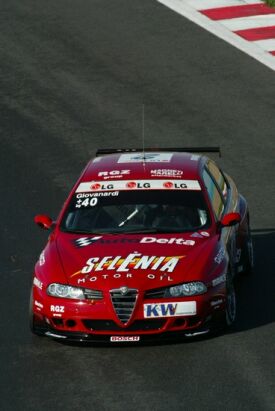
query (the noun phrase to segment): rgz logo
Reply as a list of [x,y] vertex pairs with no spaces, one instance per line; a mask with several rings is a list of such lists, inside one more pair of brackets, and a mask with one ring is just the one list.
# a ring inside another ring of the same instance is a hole
[[64,308],[66,307],[62,306],[56,305],[52,305],[51,304],[50,309],[51,312],[64,313]]

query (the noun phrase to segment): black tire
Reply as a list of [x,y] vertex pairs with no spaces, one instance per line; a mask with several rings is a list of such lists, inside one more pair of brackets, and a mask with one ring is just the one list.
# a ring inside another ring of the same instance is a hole
[[213,335],[218,335],[228,330],[236,320],[237,307],[236,300],[236,294],[235,289],[232,272],[230,270],[227,275],[226,286],[226,300],[225,305],[226,305],[224,313],[220,316],[218,318],[214,323],[211,330]]
[[244,247],[242,251],[242,263],[243,267],[242,274],[248,275],[252,273],[253,272],[254,262],[253,244],[252,239],[251,232],[249,227]]
[[227,329],[229,327],[235,322],[236,318],[237,309],[236,298],[236,293],[233,279],[230,273],[227,277],[226,286],[226,299],[225,320],[225,324],[224,324]]

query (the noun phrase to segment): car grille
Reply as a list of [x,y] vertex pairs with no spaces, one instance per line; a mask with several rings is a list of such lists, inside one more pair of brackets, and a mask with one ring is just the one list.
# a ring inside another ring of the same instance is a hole
[[127,323],[131,317],[132,314],[134,309],[137,298],[138,291],[135,289],[128,289],[123,292],[123,287],[120,289],[114,289],[110,291],[110,294],[113,306],[117,316],[119,320],[123,323]]
[[164,325],[167,319],[159,319],[141,320],[137,320],[133,322],[130,326],[123,328],[117,325],[114,321],[110,320],[102,320],[86,319],[82,321],[84,325],[87,329],[91,329],[95,331],[145,331],[156,330],[161,329]]

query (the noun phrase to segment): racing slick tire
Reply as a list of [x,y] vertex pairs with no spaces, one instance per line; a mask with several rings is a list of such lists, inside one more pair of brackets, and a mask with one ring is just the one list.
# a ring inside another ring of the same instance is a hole
[[30,294],[29,311],[29,326],[32,333],[39,336],[43,336],[44,334],[44,333],[41,328],[36,324],[35,317],[33,313],[33,291],[32,289]]
[[242,262],[243,268],[241,272],[243,274],[248,275],[252,273],[253,272],[254,262],[253,245],[250,227],[248,227],[248,232],[246,237],[244,246],[242,252]]
[[236,293],[233,279],[231,275],[227,275],[226,288],[226,299],[225,318],[225,322],[224,324],[226,328],[230,327],[234,322],[236,318]]

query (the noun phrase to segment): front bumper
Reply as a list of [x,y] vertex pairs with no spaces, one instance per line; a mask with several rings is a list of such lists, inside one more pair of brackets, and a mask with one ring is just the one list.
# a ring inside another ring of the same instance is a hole
[[[144,318],[144,312],[143,307],[145,303],[160,304],[165,300],[147,300],[136,306],[131,319],[127,324],[122,324],[118,319],[112,307],[106,300],[92,301],[65,300],[58,298],[50,297],[34,286],[33,291],[33,308],[35,331],[38,334],[61,340],[73,342],[110,343],[120,343],[129,342],[134,343],[171,340],[171,339],[198,336],[208,333],[224,314],[225,306],[225,293],[221,285],[203,295],[179,299],[183,301],[196,301],[196,311],[195,315],[165,316],[158,318]],[[166,304],[173,301],[165,299]]]
[[124,336],[113,334],[114,335],[98,334],[90,334],[78,332],[71,332],[53,329],[51,327],[47,326],[40,328],[37,334],[42,335],[64,342],[76,343],[109,344],[114,344],[114,337],[116,345],[125,344],[131,344],[153,343],[171,341],[175,341],[203,336],[210,333],[211,327],[206,325],[197,329],[192,332],[182,331],[172,331],[155,334],[130,335],[126,332]]

